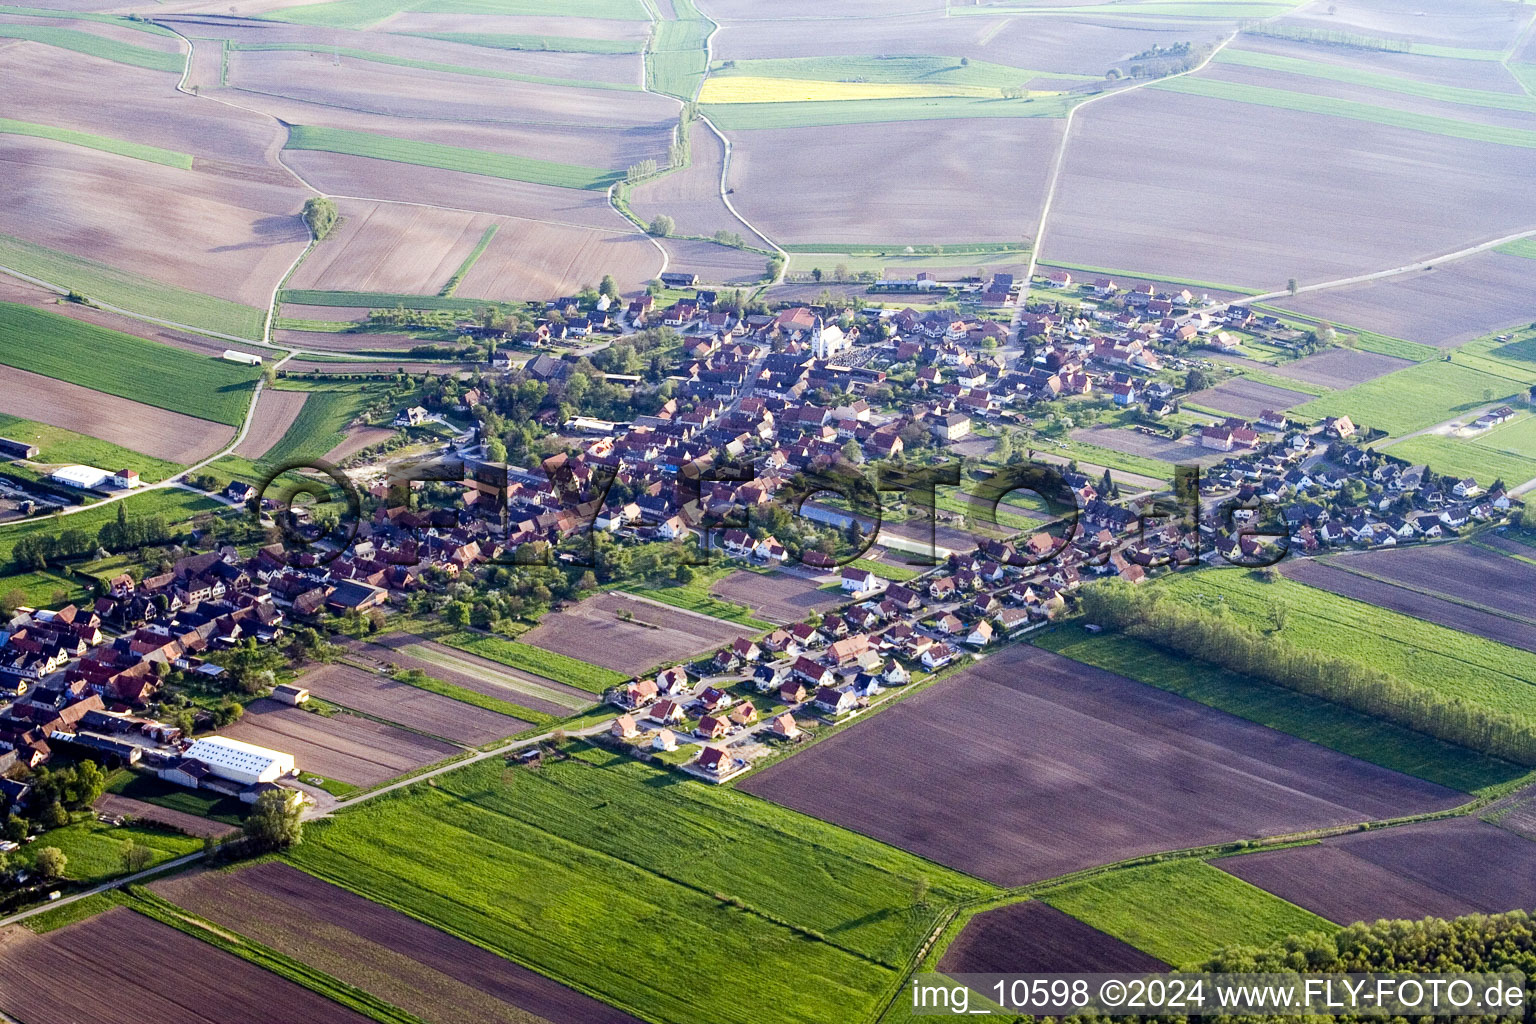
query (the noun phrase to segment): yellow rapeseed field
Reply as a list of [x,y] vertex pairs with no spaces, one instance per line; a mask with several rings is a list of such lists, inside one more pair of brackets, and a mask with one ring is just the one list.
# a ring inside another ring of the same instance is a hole
[[946,97],[1000,98],[1001,92],[993,87],[934,84],[884,83],[862,83],[741,76],[723,76],[706,79],[698,101],[708,104],[826,101]]

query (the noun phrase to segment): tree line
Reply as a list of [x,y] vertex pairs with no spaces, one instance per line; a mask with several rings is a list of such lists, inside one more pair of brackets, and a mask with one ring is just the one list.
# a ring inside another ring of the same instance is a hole
[[1085,588],[1081,606],[1089,619],[1176,655],[1191,658],[1359,711],[1441,740],[1527,766],[1536,765],[1536,729],[1514,716],[1489,710],[1463,698],[1438,693],[1350,659],[1334,657],[1297,646],[1273,634],[1267,634],[1217,612],[1182,605],[1160,593],[1140,591],[1120,580]]
[[162,516],[128,518],[123,505],[119,502],[117,518],[94,533],[86,529],[68,528],[55,535],[31,535],[20,538],[12,548],[12,560],[18,572],[37,571],[60,561],[92,555],[99,549],[118,552],[166,543],[174,539],[175,533]]

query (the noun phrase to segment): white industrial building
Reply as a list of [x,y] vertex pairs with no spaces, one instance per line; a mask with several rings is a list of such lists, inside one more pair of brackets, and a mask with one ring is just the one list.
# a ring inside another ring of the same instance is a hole
[[185,753],[184,758],[204,763],[216,777],[247,786],[262,783],[270,783],[295,771],[294,756],[225,737],[213,736],[196,740]]
[[226,350],[221,357],[226,361],[251,366],[257,366],[262,365],[263,360],[260,356],[245,353],[234,350]]
[[125,469],[113,472],[82,465],[69,465],[61,468],[50,474],[50,479],[57,483],[85,490],[109,488],[120,488],[135,487],[139,485],[139,474],[135,471]]

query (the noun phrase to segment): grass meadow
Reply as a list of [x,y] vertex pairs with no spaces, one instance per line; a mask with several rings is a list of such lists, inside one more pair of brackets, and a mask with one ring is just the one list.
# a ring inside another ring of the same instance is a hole
[[499,663],[600,695],[606,690],[628,680],[623,674],[558,653],[500,637],[460,632],[438,638],[441,643]]
[[[124,499],[122,503],[129,517],[161,516],[170,524],[185,524],[201,513],[229,509],[226,505],[202,494],[177,488],[144,492]],[[115,521],[118,513],[117,502],[92,508],[66,517],[46,517],[0,526],[0,567],[10,563],[12,551],[17,540],[26,536],[58,533],[67,529],[78,529],[94,533],[107,523]]]
[[[0,38],[18,39],[36,42],[115,62],[145,69],[180,74],[184,65],[184,57],[178,53],[162,51],[134,45],[92,33],[58,26],[6,23],[0,25]],[[76,17],[73,13],[57,12],[61,17]],[[14,9],[4,8],[7,14]]]
[[1239,945],[1260,946],[1306,932],[1333,933],[1339,926],[1199,860],[1180,860],[1112,872],[1050,890],[1039,896],[1043,901],[1176,967],[1194,967],[1224,946]]
[[546,77],[484,68],[427,61],[352,48],[302,43],[248,43],[244,44],[231,44],[231,49],[250,51],[293,51],[329,54],[370,62],[437,72],[565,87],[625,91],[638,91],[638,86],[634,84]]
[[1422,363],[1316,399],[1290,410],[1295,417],[1314,420],[1329,416],[1348,415],[1357,426],[1381,429],[1394,436],[1425,429],[1492,402],[1510,400],[1519,389],[1516,381],[1452,362],[1436,361]]

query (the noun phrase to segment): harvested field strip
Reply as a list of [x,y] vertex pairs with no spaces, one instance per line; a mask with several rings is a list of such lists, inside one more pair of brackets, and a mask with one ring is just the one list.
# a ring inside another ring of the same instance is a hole
[[720,129],[735,131],[948,119],[1036,117],[1063,118],[1075,101],[1063,96],[1018,99],[948,97],[805,102],[708,104],[704,111]]
[[563,17],[629,20],[646,20],[646,11],[640,0],[567,0],[557,3],[550,0],[337,0],[275,10],[263,17],[269,20],[344,28],[363,28],[397,13],[408,11],[423,13],[539,17],[558,15]]
[[906,566],[884,561],[868,559],[857,559],[848,564],[848,568],[860,569],[871,572],[884,579],[900,583],[921,576],[923,571]]
[[453,684],[431,676],[424,672],[417,670],[396,673],[391,677],[399,682],[466,704],[523,721],[533,727],[544,729],[553,726],[558,720],[554,716]]
[[945,951],[937,968],[946,973],[1006,973],[1155,972],[1167,969],[1167,964],[1038,900],[1028,900],[975,915]]
[[154,891],[179,906],[374,993],[407,1011],[420,1013],[437,1024],[639,1024],[632,1018],[474,945],[280,862],[267,862],[237,871],[205,871],[155,884]]
[[52,18],[76,21],[91,21],[165,37],[175,37],[175,32],[145,19],[121,15],[78,10],[50,9],[0,4],[0,16]]
[[260,371],[250,366],[237,365],[18,304],[0,302],[0,363],[138,402],[224,424],[239,425],[247,413],[251,390]]
[[1427,916],[1448,917],[1530,908],[1536,901],[1536,851],[1530,840],[1478,819],[1465,817],[1342,836],[1311,845],[1214,860],[1215,866],[1341,924],[1384,919],[1419,920]]
[[360,989],[264,945],[218,927],[178,907],[141,886],[130,886],[124,903],[127,908],[237,957],[310,990],[381,1024],[426,1024],[422,1020],[395,1007]]
[[1381,451],[1414,464],[1425,464],[1436,473],[1475,478],[1485,489],[1500,479],[1513,488],[1536,478],[1536,459],[1528,455],[1497,449],[1473,440],[1459,440],[1436,435],[1420,435],[1383,447]]
[[560,87],[626,91],[638,91],[638,86],[632,84],[544,77],[469,66],[445,64],[350,48],[299,43],[230,43],[230,49],[241,51],[292,51],[342,56],[365,61],[449,74],[491,78]]
[[442,637],[441,642],[449,646],[599,695],[607,689],[625,682],[627,677],[618,672],[602,668],[584,661],[551,651],[498,637],[461,632]]
[[[1436,361],[1422,363],[1310,401],[1292,410],[1297,417],[1315,420],[1330,416],[1348,415],[1357,426],[1381,429],[1392,435],[1400,435],[1430,427],[1489,404],[1511,399],[1518,389],[1514,381],[1453,362]],[[1483,398],[1490,391],[1492,399]]]
[[1199,860],[1183,860],[1118,871],[1042,893],[1039,899],[1174,966],[1194,966],[1227,945],[1263,946],[1295,934],[1336,931],[1331,922]]
[[432,736],[440,737],[461,745],[477,746],[525,731],[530,722],[477,706],[467,705],[408,682],[349,664],[342,663],[322,666],[303,675],[300,683],[325,701]]
[[1521,767],[1436,739],[1311,696],[1173,656],[1138,640],[1117,634],[1092,636],[1069,626],[1035,635],[1035,645],[1092,666],[1114,672],[1276,730],[1389,769],[1468,793],[1508,782],[1524,773]]
[[[301,868],[484,946],[652,1021],[668,1024],[706,1020],[726,1024],[864,1019],[898,979],[891,965],[902,964],[943,908],[993,890],[858,836],[720,788],[667,784],[668,773],[608,752],[583,750],[567,761],[547,761],[538,771],[506,769],[498,762],[476,765],[438,777],[435,788],[419,786],[378,799],[312,829],[290,858]],[[751,962],[754,998],[741,1000],[729,987],[700,986],[687,980],[737,970]],[[928,893],[926,909],[913,906],[912,891],[918,884]],[[665,841],[658,840],[657,821],[668,822]],[[613,927],[590,928],[595,913]]]
[[1455,87],[1417,80],[1408,77],[1267,53],[1228,48],[1215,54],[1215,62],[1273,70],[1293,74],[1365,86],[1382,90],[1452,103],[1529,112],[1536,112],[1536,99],[1521,95]]
[[302,411],[310,395],[306,392],[287,391],[270,388],[264,391],[246,437],[235,449],[233,454],[245,459],[259,460],[284,437]]
[[710,70],[711,79],[735,77],[778,79],[799,79],[829,82],[846,82],[854,80],[871,83],[965,86],[995,90],[1011,87],[1019,87],[1031,79],[1044,76],[1070,80],[1099,81],[1093,76],[1027,70],[996,63],[945,56],[851,56],[748,59],[714,63]]
[[[171,926],[119,905],[88,919],[66,924],[41,936],[11,935],[0,958],[0,1008],[36,1024],[120,1024],[128,1006],[134,1019],[195,1024],[280,1019],[287,1024],[357,1024],[368,1019],[283,977],[274,978],[264,967],[285,967],[277,962],[255,966],[239,954],[250,950],[212,950],[185,931],[190,925]],[[57,978],[92,976],[93,984],[61,993]],[[105,895],[85,908],[61,908],[67,917],[106,905]],[[229,942],[198,928],[209,943]],[[99,955],[107,947],[118,950],[111,958]]]
[[164,320],[251,339],[261,338],[263,311],[226,300],[169,286],[120,269],[51,249],[7,235],[0,235],[0,265],[59,287],[76,291],[89,298]]
[[505,673],[490,672],[483,666],[456,656],[449,650],[429,644],[417,644],[404,648],[402,652],[429,664],[450,671],[468,674],[490,686],[544,702],[572,711],[590,707],[592,702],[541,684],[536,680]]
[[1525,148],[1536,148],[1536,131],[1460,121],[1450,118],[1373,106],[1369,104],[1258,86],[1202,79],[1188,76],[1154,83],[1149,87],[1191,95],[1344,118],[1475,141]]
[[[145,483],[155,483],[178,473],[184,468],[182,464],[148,456],[111,442],[40,422],[22,419],[0,412],[0,434],[11,439],[35,445],[40,450],[37,458],[30,461],[40,465],[82,464],[108,469],[130,467],[137,470]],[[0,396],[0,410],[10,405],[10,396]],[[0,372],[0,382],[9,387],[13,384]]]
[[1536,238],[1525,238],[1499,247],[1496,251],[1529,259],[1536,259]]
[[[140,68],[180,74],[185,60],[179,53],[170,53],[129,44],[88,32],[56,26],[0,23],[0,37],[32,41]],[[0,8],[0,14],[12,13],[10,8]]]
[[673,96],[686,102],[694,100],[704,82],[708,64],[706,44],[714,24],[701,16],[691,0],[673,0],[673,7],[678,19],[657,21],[645,57],[647,82],[650,90]]
[[606,54],[638,54],[643,52],[645,44],[637,40],[606,39],[562,36],[541,36],[487,33],[406,33],[414,36],[498,49],[526,51]]
[[502,303],[489,300],[395,293],[338,291],[328,290],[284,289],[279,296],[282,303],[297,306],[373,308],[388,308],[399,306],[417,310],[456,310],[468,313],[493,308],[501,312],[509,312],[523,308],[518,304]]
[[709,104],[824,102],[946,97],[1000,98],[999,89],[981,86],[916,83],[853,82],[847,81],[735,76],[709,78],[699,96],[699,102]]
[[1158,581],[1155,586],[1181,601],[1209,608],[1222,607],[1246,624],[1262,629],[1271,622],[1270,609],[1279,601],[1287,606],[1282,636],[1287,641],[1323,655],[1364,662],[1407,683],[1463,698],[1487,710],[1501,712],[1536,723],[1536,656],[1531,653],[1345,598],[1283,578],[1265,581],[1242,569],[1220,569],[1177,574]]
[[1228,292],[1238,295],[1260,295],[1260,290],[1237,286],[1168,276],[1148,274],[1144,272],[1077,264],[1056,260],[1041,260],[1041,267],[1064,269],[1082,273],[1173,284],[1186,287]]
[[492,223],[485,230],[481,238],[475,247],[451,277],[440,293],[444,298],[452,298],[464,278],[483,254],[496,234],[500,225]]
[[322,151],[463,172],[491,177],[584,190],[603,190],[623,177],[623,173],[548,161],[349,130],[315,126],[293,125],[285,149]]

